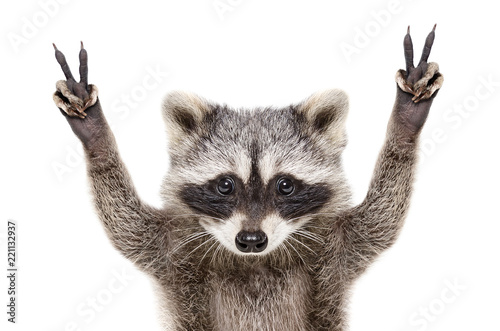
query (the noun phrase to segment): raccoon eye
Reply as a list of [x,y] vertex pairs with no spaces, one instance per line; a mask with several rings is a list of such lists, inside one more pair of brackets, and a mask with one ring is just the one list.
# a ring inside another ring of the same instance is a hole
[[292,180],[291,180],[287,178],[280,178],[277,182],[277,189],[280,194],[285,195],[290,195],[294,190],[294,186]]
[[225,195],[230,195],[234,190],[235,185],[233,180],[231,178],[227,177],[225,177],[220,180],[217,186],[217,189],[220,194]]

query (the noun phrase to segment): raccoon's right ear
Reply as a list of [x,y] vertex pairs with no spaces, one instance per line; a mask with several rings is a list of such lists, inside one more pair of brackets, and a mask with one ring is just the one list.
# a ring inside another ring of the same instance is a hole
[[331,89],[315,93],[298,105],[297,109],[298,113],[304,116],[309,125],[310,133],[314,133],[327,134],[332,141],[341,142],[345,142],[345,123],[348,111],[348,97],[346,93],[339,89]]
[[170,93],[164,98],[163,105],[163,117],[166,124],[170,141],[174,142],[184,138],[188,135],[192,135],[200,132],[201,126],[206,116],[211,110],[210,104],[205,100],[197,95],[185,92],[176,91]]

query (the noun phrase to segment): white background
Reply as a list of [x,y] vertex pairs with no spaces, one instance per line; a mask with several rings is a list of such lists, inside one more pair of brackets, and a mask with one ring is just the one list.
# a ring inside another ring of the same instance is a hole
[[[498,319],[500,290],[498,193],[500,184],[499,137],[500,52],[498,10],[492,1],[451,2],[423,1],[268,1],[260,0],[148,1],[124,1],[32,0],[2,3],[0,10],[1,34],[1,161],[0,248],[5,252],[7,219],[18,221],[18,324],[6,323],[7,278],[0,281],[1,329],[16,330],[158,330],[156,303],[149,281],[112,248],[92,208],[79,143],[52,101],[55,82],[64,77],[54,58],[53,41],[65,54],[76,77],[79,42],[83,40],[89,53],[89,81],[99,86],[101,103],[112,126],[123,158],[143,199],[155,205],[161,205],[158,195],[160,183],[168,167],[165,134],[160,112],[161,97],[170,90],[181,89],[192,91],[214,101],[237,107],[278,106],[298,102],[317,90],[340,86],[350,95],[349,140],[344,163],[357,202],[364,196],[383,137],[396,91],[393,74],[404,65],[402,42],[408,24],[411,28],[417,60],[426,35],[437,22],[436,40],[429,60],[438,62],[445,79],[422,134],[423,152],[409,217],[397,244],[375,263],[353,289],[350,311],[350,330],[500,330]],[[152,85],[150,71],[159,71],[156,87],[145,90],[142,85],[145,79]],[[356,52],[346,56],[341,47],[356,47]],[[231,6],[218,13],[213,4]],[[6,254],[1,252],[2,265],[6,265]],[[131,95],[132,105],[122,101]]]

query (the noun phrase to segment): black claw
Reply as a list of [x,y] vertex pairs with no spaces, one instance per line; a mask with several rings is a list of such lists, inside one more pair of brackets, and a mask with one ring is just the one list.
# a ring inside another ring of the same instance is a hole
[[56,51],[58,50],[55,44],[56,43],[52,43],[53,46]]

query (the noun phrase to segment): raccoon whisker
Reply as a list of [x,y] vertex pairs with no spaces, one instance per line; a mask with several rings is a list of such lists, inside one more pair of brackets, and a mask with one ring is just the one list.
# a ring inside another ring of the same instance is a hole
[[213,254],[211,260],[211,264],[212,264],[217,261],[216,258],[216,256],[223,248],[222,244],[218,241],[215,242],[219,244],[218,245]]
[[314,217],[315,216],[329,216],[336,217],[340,215],[339,213],[334,213],[331,212],[327,213],[316,213],[300,216],[287,220],[287,222],[292,222],[298,220],[299,220],[302,218],[308,218],[310,219]]
[[173,253],[179,250],[179,249],[193,241],[208,235],[212,235],[211,234],[205,231],[203,232],[199,232],[192,234],[185,239],[177,246],[172,250]]
[[[211,249],[217,244],[218,244],[218,240],[214,240],[216,241],[207,249],[205,253],[200,260],[199,264],[197,265],[200,266],[203,260]],[[214,239],[213,237],[212,239]]]
[[170,216],[173,218],[184,217],[191,216],[189,217],[196,216],[201,216],[201,215],[193,213],[189,214],[174,214]]
[[318,235],[304,229],[301,229],[294,232],[294,233],[301,236],[311,240],[320,244],[324,244],[324,242],[323,238]]
[[[184,214],[175,214],[171,215],[172,218],[185,217],[204,217],[205,215],[194,213],[188,213]],[[211,216],[206,216],[209,217]]]
[[200,216],[201,219],[206,218],[212,219],[222,223],[226,223],[226,220],[225,220],[221,218],[209,216],[202,215],[204,216]]
[[315,229],[326,230],[330,230],[333,228],[325,227],[321,227],[312,225],[308,223],[306,224],[301,228],[303,229],[308,228]]
[[295,247],[288,241],[289,236],[287,239],[284,240],[284,243],[288,244],[297,254],[300,259],[304,265],[307,265],[302,257]]
[[182,214],[178,215],[172,215],[172,217],[168,219],[168,221],[172,221],[180,219],[185,218],[195,219],[200,217],[200,215],[194,214]]
[[207,218],[213,219],[218,221],[220,222],[224,222],[226,221],[220,218],[206,215],[198,214],[192,213],[194,214],[182,214],[172,215],[172,218],[169,220],[173,220],[179,218],[188,217]]
[[288,261],[293,261],[293,259],[289,250],[288,251],[288,247],[285,245],[280,245],[279,248],[281,252],[282,250],[284,255],[285,253],[288,257]]
[[189,256],[201,247],[207,244],[208,243],[209,243],[213,240],[217,240],[213,236],[207,240],[203,242],[195,248],[185,256],[183,260],[185,261]]
[[201,236],[209,233],[206,231],[202,231],[200,232],[196,232],[189,235],[181,241],[180,245],[182,245],[186,242],[191,240],[192,239],[196,239],[195,237]]
[[215,242],[218,243],[217,247],[215,247],[214,253],[213,253],[211,258],[210,259],[210,264],[213,264],[215,262],[217,257],[217,253],[219,252],[220,248],[220,242],[218,241]]
[[308,230],[309,229],[303,228],[301,228],[296,231],[307,236],[310,236],[312,240],[312,238],[314,238],[321,241],[322,242],[324,241],[324,237],[323,236],[319,234]]
[[317,255],[317,252],[316,252],[308,246],[299,240],[298,240],[292,236],[289,236],[289,238],[295,241],[303,246],[314,254]]
[[311,215],[302,215],[304,216],[299,216],[294,218],[288,219],[286,222],[288,223],[293,222],[297,220],[299,220],[303,218],[311,218]]
[[328,227],[318,226],[313,223],[307,222],[297,229],[297,230],[308,232],[308,233],[316,235],[320,237],[323,237],[322,232],[320,233],[317,232],[319,231],[314,231],[311,229],[326,230],[331,230],[332,228],[333,227]]
[[186,232],[192,230],[200,230],[201,227],[199,226],[192,226],[194,227],[190,227],[175,229],[170,232]]

